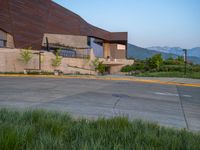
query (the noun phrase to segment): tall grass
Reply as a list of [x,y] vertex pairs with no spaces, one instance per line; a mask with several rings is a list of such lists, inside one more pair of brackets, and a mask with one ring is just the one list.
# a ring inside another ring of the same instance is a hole
[[54,149],[91,149],[103,149],[107,150],[136,149],[186,149],[191,150],[200,148],[200,134],[196,133],[192,133],[185,130],[178,130],[161,127],[155,124],[147,123],[138,120],[131,122],[126,118],[121,117],[109,119],[101,119],[94,121],[89,121],[85,119],[75,120],[66,114],[53,112],[47,112],[42,110],[26,111],[21,112],[17,111],[11,111],[7,109],[0,109],[0,150],[36,149],[34,150],[47,149],[49,150]]

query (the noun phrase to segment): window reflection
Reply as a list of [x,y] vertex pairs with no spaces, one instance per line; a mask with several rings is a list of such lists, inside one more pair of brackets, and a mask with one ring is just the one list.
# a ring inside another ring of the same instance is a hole
[[102,40],[95,38],[90,38],[90,46],[93,48],[95,56],[101,58],[103,57],[103,40]]
[[6,47],[6,33],[0,30],[0,47]]

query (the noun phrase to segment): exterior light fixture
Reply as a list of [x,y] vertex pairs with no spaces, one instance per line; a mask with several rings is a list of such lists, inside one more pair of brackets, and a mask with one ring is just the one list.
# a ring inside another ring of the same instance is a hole
[[185,64],[184,73],[186,76],[187,70],[187,49],[183,49],[184,55],[184,60]]

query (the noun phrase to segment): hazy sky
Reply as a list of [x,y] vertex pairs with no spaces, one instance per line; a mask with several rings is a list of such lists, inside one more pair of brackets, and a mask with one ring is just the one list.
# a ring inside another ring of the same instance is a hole
[[189,48],[193,47],[200,46],[200,0],[53,0],[76,13],[82,17],[88,22],[94,25],[99,27],[113,32],[118,31],[127,31],[129,34],[129,43],[131,43],[142,47],[159,46],[179,46],[183,48]]

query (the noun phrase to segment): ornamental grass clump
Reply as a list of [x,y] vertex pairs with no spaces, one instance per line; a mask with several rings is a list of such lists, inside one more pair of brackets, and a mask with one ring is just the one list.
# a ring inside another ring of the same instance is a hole
[[107,150],[120,149],[130,150],[135,149],[167,149],[195,150],[199,149],[200,141],[200,133],[196,133],[190,132],[184,129],[182,130],[168,128],[162,127],[156,124],[145,122],[139,120],[131,121],[124,117],[119,117],[107,119],[101,118],[96,120],[76,119],[71,118],[68,114],[59,112],[49,112],[42,110],[12,111],[7,109],[0,109],[0,150],[5,150],[48,149],[84,149],[88,150],[93,149],[103,149]]

